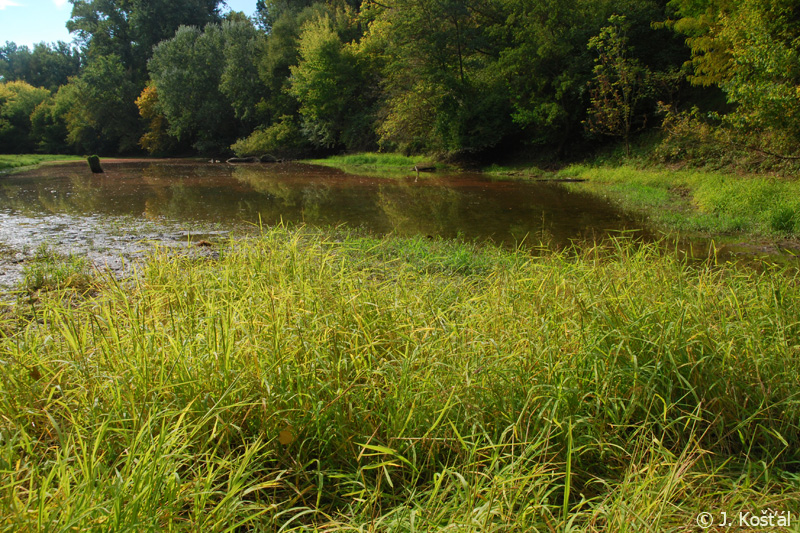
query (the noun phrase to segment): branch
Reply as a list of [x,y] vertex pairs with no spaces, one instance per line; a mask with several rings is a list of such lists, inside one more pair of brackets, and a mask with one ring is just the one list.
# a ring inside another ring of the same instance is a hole
[[786,155],[780,154],[759,148],[753,146],[749,146],[745,144],[741,144],[729,141],[728,143],[732,146],[743,149],[763,154],[769,156],[775,157],[784,160],[800,160],[800,156],[796,156]]

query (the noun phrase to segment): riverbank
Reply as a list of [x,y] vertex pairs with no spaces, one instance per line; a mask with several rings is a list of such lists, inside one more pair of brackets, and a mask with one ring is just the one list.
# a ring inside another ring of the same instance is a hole
[[546,180],[567,181],[564,185],[571,190],[585,192],[607,199],[623,209],[645,218],[652,227],[669,233],[712,238],[741,236],[753,239],[766,239],[772,242],[790,240],[785,245],[796,248],[800,235],[800,180],[761,174],[739,174],[731,172],[666,167],[638,162],[628,163],[613,162],[593,164],[573,164],[558,170],[544,171],[535,167],[489,167],[485,172],[499,179]]
[[32,168],[43,163],[53,163],[75,161],[85,159],[80,156],[53,154],[0,154],[0,173],[12,170],[17,170],[27,168]]
[[425,156],[406,156],[401,154],[385,153],[362,153],[356,154],[331,156],[326,158],[303,160],[304,163],[326,166],[339,169],[348,173],[382,177],[385,176],[390,177],[414,175],[418,170],[421,172],[455,170],[455,168]]
[[70,291],[32,291],[0,315],[0,410],[2,417],[0,465],[8,481],[0,487],[0,511],[4,528],[17,531],[71,529],[205,530],[260,529],[389,530],[411,523],[416,530],[529,531],[692,530],[700,513],[793,513],[799,497],[800,381],[797,368],[800,291],[796,270],[767,266],[757,271],[724,264],[689,264],[652,246],[619,239],[562,252],[513,250],[436,239],[361,236],[349,232],[278,228],[218,247],[219,257],[191,258],[158,254],[128,283],[98,277]]

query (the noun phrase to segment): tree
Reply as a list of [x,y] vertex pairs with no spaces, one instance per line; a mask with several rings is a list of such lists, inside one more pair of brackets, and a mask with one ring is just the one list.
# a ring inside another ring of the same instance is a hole
[[720,116],[724,132],[733,139],[733,143],[759,152],[785,158],[789,152],[797,152],[800,146],[800,73],[800,8],[794,0],[745,0],[741,2],[726,0],[673,0],[670,4],[675,8],[680,18],[673,24],[674,29],[688,36],[687,42],[692,50],[692,82],[699,85],[715,85],[722,89],[732,110]]
[[[299,48],[301,59],[298,65],[291,67],[290,93],[297,99],[300,105],[299,111],[303,121],[303,130],[314,145],[330,148],[340,146],[353,150],[365,150],[374,145],[374,133],[372,129],[374,100],[370,98],[366,87],[370,86],[369,76],[364,63],[353,46],[342,43],[329,15],[305,23],[300,37]],[[347,11],[338,13],[339,18],[348,18]]]
[[64,110],[58,107],[55,96],[50,96],[35,108],[30,117],[32,138],[37,144],[36,151],[51,154],[69,152],[69,147],[66,140],[68,135],[64,114]]
[[624,16],[612,15],[609,19],[609,25],[603,28],[599,35],[590,39],[588,47],[597,51],[591,86],[591,105],[585,125],[591,133],[622,137],[627,156],[630,152],[630,137],[637,114],[637,106],[648,90],[648,70],[632,57],[628,45],[627,33],[629,24]]
[[68,132],[67,141],[74,148],[82,151],[104,153],[129,152],[137,149],[141,131],[135,101],[138,94],[137,86],[131,78],[129,71],[124,68],[118,56],[96,56],[86,67],[80,76],[71,79],[70,83],[60,89],[56,97],[58,108],[67,110],[63,113]]
[[670,0],[669,5],[678,16],[678,20],[670,21],[671,26],[676,32],[686,35],[686,42],[691,50],[691,59],[687,65],[690,69],[689,80],[694,84],[704,86],[719,85],[731,76],[731,43],[721,34],[723,26],[722,22],[736,7],[737,3],[732,0]]
[[32,51],[26,46],[19,47],[11,42],[7,42],[5,46],[0,48],[0,76],[6,81],[24,81],[36,87],[43,87],[53,91],[68,82],[68,78],[79,74],[81,67],[81,57],[78,50],[64,42],[60,42],[49,45],[45,43],[39,43],[34,46]]
[[489,30],[502,41],[496,68],[508,87],[513,122],[523,131],[527,140],[535,144],[555,144],[560,152],[576,130],[585,110],[585,87],[591,73],[592,61],[586,46],[589,38],[596,33],[608,17],[607,9],[601,1],[585,0],[511,0],[499,2],[499,14]]
[[254,26],[252,22],[242,13],[230,13],[222,24],[224,65],[219,86],[220,90],[230,102],[236,116],[248,129],[252,129],[262,117],[264,108],[263,101],[266,95],[266,91],[259,79],[258,74],[257,58],[265,53],[266,43],[266,36]]
[[157,153],[167,153],[173,148],[175,143],[173,138],[168,135],[168,125],[167,120],[163,113],[159,110],[158,103],[158,94],[156,86],[150,82],[145,88],[136,101],[140,116],[148,123],[147,131],[142,136],[139,141],[140,146],[152,154]]
[[30,117],[36,107],[50,96],[50,92],[42,88],[36,88],[23,81],[13,81],[5,83],[0,83],[0,150],[6,153],[20,153],[33,152],[36,148],[37,143],[31,134],[32,127]]
[[69,31],[76,34],[77,39],[90,57],[116,55],[125,67],[132,70],[132,80],[143,87],[147,76],[146,66],[154,46],[163,40],[171,38],[180,25],[202,26],[220,20],[219,0],[69,0],[73,7],[71,17],[67,24]]
[[382,146],[407,151],[480,151],[496,145],[509,133],[509,109],[506,86],[491,68],[497,57],[496,44],[485,31],[485,12],[492,10],[478,0],[393,0],[375,8],[362,46],[376,56],[375,63],[382,66],[383,105],[379,113],[384,117],[378,130]]
[[728,116],[728,123],[742,131],[771,131],[784,138],[775,140],[777,145],[788,142],[795,145],[786,149],[797,150],[800,145],[800,6],[789,0],[747,0],[739,5],[737,11],[723,18],[721,22],[720,38],[730,44],[730,75],[719,83],[726,94],[729,102],[736,105],[735,111]]
[[126,151],[136,148],[142,132],[135,100],[145,87],[148,78],[147,63],[153,52],[154,45],[172,37],[181,24],[203,25],[219,20],[219,0],[69,0],[73,7],[67,28],[74,33],[86,56],[86,68],[69,93],[78,95],[77,104],[82,111],[68,114],[68,125],[70,142],[84,147],[97,146],[99,151],[117,150]]
[[169,134],[179,140],[189,143],[201,152],[217,153],[226,150],[236,138],[251,132],[255,125],[255,118],[260,95],[254,52],[262,46],[261,38],[250,21],[243,17],[236,16],[220,24],[208,24],[203,30],[193,27],[181,27],[172,39],[159,43],[148,66],[158,95],[157,109],[167,118]]

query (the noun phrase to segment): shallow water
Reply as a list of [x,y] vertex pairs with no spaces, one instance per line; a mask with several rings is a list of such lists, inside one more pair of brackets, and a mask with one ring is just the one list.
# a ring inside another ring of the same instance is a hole
[[7,285],[17,279],[24,263],[43,242],[62,252],[88,255],[95,264],[120,269],[125,261],[143,256],[153,245],[184,246],[192,239],[220,239],[229,232],[242,233],[255,230],[258,224],[297,223],[325,226],[344,224],[380,234],[440,236],[513,244],[523,242],[564,246],[574,241],[599,238],[612,232],[629,231],[641,236],[643,223],[591,195],[569,192],[558,184],[500,181],[492,181],[483,175],[466,173],[383,178],[349,175],[335,169],[295,163],[243,165],[214,164],[181,160],[135,162],[103,162],[105,174],[92,175],[85,162],[48,166],[17,174],[0,176],[0,284]]

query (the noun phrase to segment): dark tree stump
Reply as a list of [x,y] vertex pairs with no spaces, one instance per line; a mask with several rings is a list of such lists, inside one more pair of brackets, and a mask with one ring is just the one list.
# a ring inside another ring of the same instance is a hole
[[92,155],[87,158],[87,161],[92,173],[102,173],[104,172],[100,164],[100,158],[96,155]]

